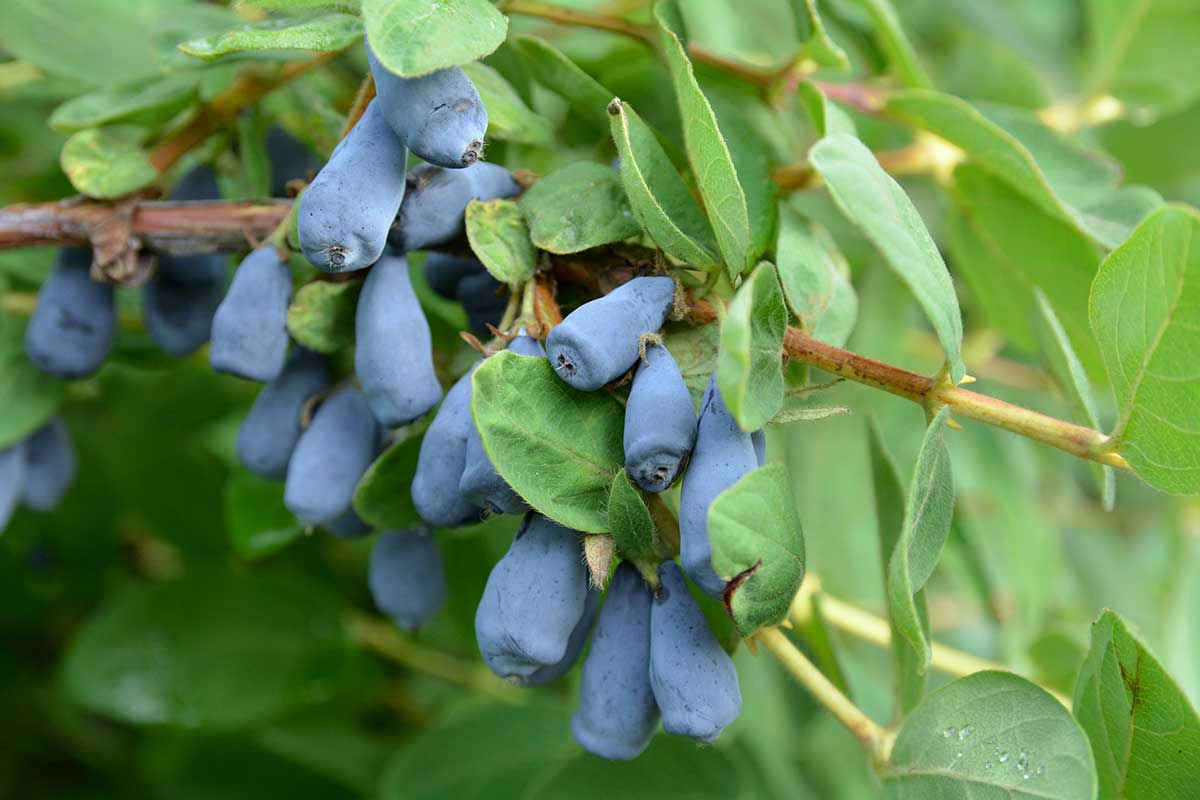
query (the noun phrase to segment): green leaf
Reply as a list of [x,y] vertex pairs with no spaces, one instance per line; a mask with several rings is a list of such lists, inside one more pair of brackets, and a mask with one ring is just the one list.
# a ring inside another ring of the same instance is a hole
[[730,151],[722,134],[712,107],[697,83],[687,51],[678,8],[674,0],[661,0],[655,6],[655,17],[670,70],[683,124],[685,148],[729,275],[734,277],[751,267],[752,261],[750,223],[746,199]]
[[1200,68],[1200,52],[1191,44],[1200,39],[1200,18],[1189,3],[1176,0],[1140,0],[1133,2],[1118,0],[1090,0],[1086,3],[1088,14],[1089,95],[1094,98],[1110,94],[1127,107],[1127,114],[1139,125],[1147,125],[1158,117],[1189,106],[1200,94],[1194,76]]
[[62,381],[40,371],[26,358],[24,350],[24,326],[15,320],[0,316],[0,375],[4,376],[0,383],[0,407],[4,410],[0,417],[0,450],[22,440],[35,431],[53,415],[59,406],[63,390]]
[[724,133],[734,166],[745,196],[750,232],[748,258],[754,263],[774,244],[778,220],[778,187],[774,180],[775,158],[772,144],[768,139],[764,127],[778,125],[778,112],[762,101],[748,99],[741,95],[728,92],[713,91],[710,98],[720,129]]
[[357,8],[360,4],[360,0],[237,0],[239,5],[245,5],[268,9],[305,9],[323,7],[350,7]]
[[682,324],[674,325],[669,323],[664,331],[664,343],[674,358],[697,407],[706,390],[716,365],[720,339],[720,325],[698,325]]
[[385,741],[370,735],[368,731],[359,729],[349,720],[342,722],[330,721],[327,715],[315,715],[309,715],[302,721],[290,720],[266,728],[256,733],[254,740],[264,749],[353,790],[361,796],[373,796],[386,762],[393,755],[393,748]]
[[246,25],[215,35],[186,41],[178,45],[179,49],[188,55],[206,60],[212,60],[231,53],[280,50],[297,50],[323,52],[336,52],[356,44],[362,36],[362,23],[356,15],[332,13],[307,19],[279,18]]
[[830,99],[825,94],[815,83],[805,81],[799,84],[796,90],[797,97],[806,109],[818,135],[822,137],[832,134],[847,134],[851,136],[857,136],[856,126],[848,113]]
[[223,500],[226,527],[231,546],[245,560],[255,560],[278,552],[303,535],[303,527],[284,505],[282,483],[265,480],[247,472],[239,471],[225,485]]
[[836,44],[829,36],[817,7],[816,0],[789,0],[797,22],[804,56],[822,66],[845,70],[850,66],[848,57],[843,49]]
[[749,637],[762,626],[777,624],[784,620],[805,573],[805,551],[802,527],[791,491],[787,470],[783,465],[772,464],[753,470],[716,497],[708,511],[708,526],[714,571],[729,582],[724,592],[724,599],[741,636]]
[[337,282],[314,280],[299,288],[295,293],[288,310],[287,325],[289,333],[296,342],[314,351],[329,354],[353,344],[355,335],[354,316],[362,283],[357,281]]
[[416,77],[444,68],[469,63],[492,53],[506,39],[508,20],[487,0],[438,0],[432,3],[427,0],[362,0],[362,13],[369,42],[379,61],[391,71],[406,77]]
[[[887,450],[876,422],[873,418],[868,428],[874,503],[878,531],[880,552],[894,557],[905,526],[905,492],[897,467]],[[895,699],[894,718],[901,719],[917,706],[924,694],[926,686],[926,665],[919,650],[901,644],[903,633],[899,627],[897,615],[891,615],[889,625],[893,642],[898,643],[890,648],[893,667],[893,679]],[[913,596],[912,604],[916,610],[915,616],[923,636],[927,636],[927,610],[924,590],[919,590]],[[890,598],[888,588],[889,576],[885,575],[885,594]]]
[[421,440],[422,436],[410,436],[386,449],[372,464],[363,476],[356,489],[353,502],[354,508],[360,518],[375,528],[384,529],[402,529],[421,524],[421,519],[412,502],[410,487],[416,471]]
[[961,353],[962,322],[954,287],[941,255],[915,207],[898,183],[882,169],[872,153],[858,140],[844,133],[822,138],[810,151],[810,161],[825,181],[835,201],[844,214],[862,230],[884,256],[890,266],[911,289],[935,329],[946,355],[952,380],[956,383],[966,375]]
[[608,499],[607,510],[609,529],[619,550],[623,556],[633,558],[652,554],[655,538],[655,525],[646,504],[638,490],[631,483],[623,466],[614,479]]
[[[1057,383],[1074,408],[1078,422],[1094,429],[1100,429],[1098,408],[1092,392],[1092,387],[1082,364],[1074,352],[1066,332],[1059,321],[1045,295],[1039,290],[1035,290],[1036,312],[1033,316],[1033,333]],[[1107,510],[1111,510],[1114,504],[1115,478],[1112,467],[1096,464],[1094,470],[1098,476],[1104,505]]]
[[530,74],[538,83],[559,95],[568,103],[573,111],[597,125],[608,125],[608,105],[614,94],[599,83],[567,56],[548,42],[535,36],[521,35],[511,39]]
[[717,264],[713,234],[708,222],[685,183],[674,168],[654,133],[629,106],[615,98],[608,107],[613,138],[621,161],[621,176],[632,211],[656,245],[671,257],[695,267],[709,269]]
[[505,78],[493,68],[481,63],[474,62],[463,65],[463,69],[474,84],[488,113],[487,137],[533,145],[550,146],[554,144],[554,126],[549,120],[531,110]]
[[486,201],[473,200],[467,207],[465,214],[466,233],[472,250],[495,279],[514,288],[531,279],[536,268],[537,255],[519,206],[515,201],[498,199]]
[[845,407],[816,407],[801,406],[797,407],[785,407],[775,414],[768,424],[773,425],[786,425],[801,422],[817,421],[850,413],[850,409]]
[[717,369],[717,382],[722,398],[743,430],[754,431],[766,424],[782,407],[784,395],[784,380],[781,360],[784,336],[787,328],[787,313],[775,268],[769,262],[762,262],[739,289],[721,321],[720,342]]
[[201,569],[172,582],[134,587],[107,602],[77,633],[65,657],[64,677],[67,693],[86,708],[127,722],[209,730],[226,730],[248,726],[303,706],[329,699],[338,687],[339,678],[347,677],[356,656],[342,624],[342,608],[315,586],[297,579],[263,574],[245,575]]
[[1119,615],[1107,610],[1092,624],[1090,650],[1082,665],[1075,687],[1073,707],[1075,716],[1089,736],[1098,774],[1101,800],[1146,797],[1183,800],[1193,797],[1200,782],[1200,719],[1181,689]]
[[502,477],[535,509],[568,527],[585,532],[608,532],[607,507],[611,483],[623,465],[623,408],[605,392],[579,392],[557,377],[547,359],[521,356],[504,351],[486,359],[473,376],[472,413],[487,454]]
[[831,235],[822,226],[801,217],[785,204],[780,210],[780,225],[777,245],[775,249],[780,280],[789,307],[798,319],[803,330],[815,338],[840,347],[846,343],[857,319],[858,300],[849,276],[849,267]]
[[869,15],[876,42],[899,79],[905,85],[915,87],[932,87],[932,82],[902,27],[899,17],[891,0],[854,0]]
[[1122,246],[1103,261],[1091,288],[1090,319],[1117,401],[1119,419],[1112,433],[1115,447],[1129,462],[1137,474],[1156,488],[1170,493],[1193,494],[1200,492],[1200,382],[1197,378],[1196,336],[1200,326],[1200,214],[1185,206],[1167,206],[1151,214]]
[[608,166],[591,162],[576,162],[541,179],[522,195],[518,204],[529,226],[530,237],[537,248],[560,254],[573,253],[640,235],[641,227],[631,212],[618,172]]
[[198,100],[198,85],[201,75],[196,71],[170,73],[157,80],[140,79],[134,82],[100,89],[74,98],[57,107],[50,116],[49,124],[57,130],[72,132],[119,122],[153,125],[168,121],[173,116]]
[[904,657],[919,674],[924,674],[930,662],[931,648],[918,594],[922,590],[937,564],[950,529],[954,506],[954,487],[949,456],[943,436],[950,409],[944,406],[926,428],[905,507],[904,520],[888,563],[887,576],[888,603],[892,628],[898,635],[893,646],[908,648],[912,652]]
[[1095,766],[1084,733],[1065,708],[1047,692],[1017,675],[996,671],[981,671],[957,680],[930,694],[901,726],[888,763],[880,772],[892,798],[937,798],[953,800],[987,797],[1036,800],[1093,800],[1096,795]]
[[83,130],[71,136],[63,146],[60,159],[61,166],[75,188],[83,194],[100,199],[112,199],[128,194],[153,182],[159,177],[142,146],[144,131],[140,127],[121,125]]

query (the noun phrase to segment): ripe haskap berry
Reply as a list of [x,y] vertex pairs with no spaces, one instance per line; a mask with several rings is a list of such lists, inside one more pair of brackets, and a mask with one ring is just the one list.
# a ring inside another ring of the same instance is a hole
[[95,373],[103,363],[111,348],[117,321],[113,286],[107,283],[92,280],[90,276],[92,253],[89,249],[67,248],[60,251],[54,269],[39,289],[37,305],[25,331],[25,350],[30,361],[44,372],[63,378],[82,378]]
[[159,268],[142,290],[142,305],[144,322],[148,333],[166,354],[179,358],[189,355],[209,340],[215,314],[224,294],[225,270],[223,259],[208,259],[192,263],[198,272],[188,281],[177,280],[162,265],[173,263],[168,257],[160,260]]
[[443,606],[447,595],[447,586],[442,556],[436,541],[427,529],[416,528],[407,530],[383,531],[373,546],[369,567],[369,585],[376,606],[390,617],[399,627],[409,630],[420,628],[432,618]]
[[713,375],[703,398],[695,446],[683,481],[679,510],[680,536],[680,559],[684,570],[709,596],[720,597],[726,582],[716,574],[711,564],[711,545],[708,534],[708,511],[713,499],[759,465],[750,434],[743,432],[721,398]]
[[360,538],[369,534],[373,531],[371,526],[359,517],[352,507],[338,517],[328,522],[324,523],[323,527],[337,538],[344,539]]
[[472,200],[488,200],[516,196],[522,188],[507,169],[495,164],[478,162],[463,170],[446,169],[429,164],[416,167],[408,173],[406,193],[390,237],[391,246],[403,252],[444,245],[462,235],[464,231],[464,211]]
[[307,429],[301,434],[288,465],[285,489],[285,505],[303,524],[314,525],[327,523],[337,518],[350,509],[355,488],[377,453],[379,442],[379,430],[361,392],[352,388],[343,388],[334,393],[320,405]]
[[297,232],[301,248],[311,264],[321,271],[335,273],[364,269],[377,261],[384,250],[389,230],[404,197],[407,151],[383,118],[380,102],[376,99],[371,102],[353,129],[335,148],[328,161],[300,198],[297,214]]
[[271,172],[271,197],[286,197],[288,193],[288,182],[295,180],[307,180],[317,172],[322,165],[320,158],[305,144],[278,125],[273,125],[268,129],[265,139],[265,149]]
[[37,511],[47,511],[55,508],[76,477],[77,471],[76,455],[66,427],[61,418],[55,417],[46,423],[25,441],[25,476],[21,498],[24,506]]
[[508,301],[508,297],[498,293],[502,284],[486,272],[464,277],[459,283],[456,290],[456,297],[467,313],[469,330],[480,337],[487,334],[489,324],[496,325],[501,320]]
[[463,168],[474,164],[480,157],[488,124],[487,110],[471,80],[460,67],[448,67],[420,77],[407,78],[393,73],[380,63],[368,42],[366,51],[381,110],[394,133],[418,158],[446,168]]
[[280,480],[286,476],[289,462],[301,432],[300,423],[301,411],[308,398],[330,386],[330,372],[325,356],[297,347],[288,359],[281,374],[262,388],[239,430],[236,449],[239,460],[252,472],[267,479]]
[[430,328],[411,284],[407,261],[401,257],[385,255],[372,268],[365,281],[357,304],[355,360],[356,372],[372,412],[383,427],[393,428],[405,425],[431,410],[442,397],[442,390],[434,371]]
[[465,278],[485,272],[485,268],[479,261],[436,252],[429,252],[423,264],[423,274],[426,281],[435,293],[447,299],[456,300],[459,283]]
[[665,562],[659,567],[660,587],[651,610],[650,664],[649,674],[654,696],[662,716],[663,727],[668,733],[692,737],[703,742],[712,742],[740,714],[741,698],[736,670],[732,661],[713,634],[702,611],[688,589],[681,571],[674,562]]
[[645,359],[638,363],[625,409],[624,436],[625,465],[629,475],[642,489],[652,492],[662,492],[675,481],[691,451],[696,437],[697,420],[690,393],[674,359],[665,347],[651,343],[646,349]]
[[4,530],[23,494],[26,469],[25,444],[22,440],[0,451],[0,533]]
[[609,759],[631,759],[643,752],[656,730],[660,717],[650,680],[651,624],[652,593],[635,567],[625,561],[615,571],[596,628],[591,648],[583,667],[579,706],[571,719],[571,729],[577,741],[590,752]]
[[266,245],[255,250],[242,261],[213,319],[211,336],[210,363],[215,370],[256,381],[269,381],[278,376],[284,367],[288,342],[286,320],[292,284],[290,271],[274,246]]
[[[518,514],[529,509],[525,502],[498,473],[485,452],[477,427],[472,423],[469,432],[463,473],[459,485],[460,493],[472,504],[493,513]],[[521,355],[545,358],[545,351],[537,340],[530,337],[523,330],[509,345],[508,350]]]
[[585,603],[584,613],[570,635],[564,657],[554,664],[541,667],[528,675],[511,677],[509,681],[522,688],[534,688],[546,685],[563,676],[572,668],[579,658],[595,623],[599,606],[600,592],[589,586]]
[[558,376],[577,389],[588,391],[595,390],[619,377],[630,369],[638,359],[640,336],[660,329],[672,309],[674,294],[674,281],[668,277],[644,277],[633,279],[607,295],[584,304],[567,316],[562,323],[551,330],[545,344],[550,361]]
[[532,512],[526,519],[505,556],[496,564],[488,578],[475,618],[476,636],[482,656],[493,672],[502,677],[528,676],[544,666],[558,664],[566,655],[571,636],[584,614],[588,589],[586,570],[581,557],[581,534]]
[[478,519],[481,511],[462,496],[459,486],[465,463],[468,436],[474,424],[470,412],[473,366],[448,392],[421,442],[417,467],[411,486],[411,496],[417,512],[426,523],[440,527],[456,527]]

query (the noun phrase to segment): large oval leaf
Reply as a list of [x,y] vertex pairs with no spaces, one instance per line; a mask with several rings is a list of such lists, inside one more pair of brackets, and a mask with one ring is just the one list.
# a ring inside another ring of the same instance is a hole
[[631,211],[618,173],[609,166],[592,162],[577,162],[544,177],[522,195],[519,204],[529,226],[530,237],[537,248],[560,254],[572,253],[636,236],[641,233],[641,228]]
[[303,20],[286,18],[269,20],[244,26],[212,36],[188,41],[178,45],[181,51],[197,58],[212,60],[230,53],[280,50],[335,51],[344,49],[360,41],[362,34],[362,24],[358,17],[348,14],[334,13]]
[[420,76],[444,68],[474,61],[493,52],[505,39],[507,32],[507,19],[487,0],[362,0],[362,13],[370,45],[380,62],[391,71],[406,77]]
[[783,341],[787,326],[787,312],[774,266],[766,262],[759,265],[738,291],[722,319],[716,381],[722,398],[742,429],[751,432],[759,429],[775,416],[782,406],[784,398],[784,380],[781,360]]

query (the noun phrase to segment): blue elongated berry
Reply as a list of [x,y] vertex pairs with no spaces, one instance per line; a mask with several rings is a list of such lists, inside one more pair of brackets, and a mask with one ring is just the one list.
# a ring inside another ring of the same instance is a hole
[[[159,257],[156,275],[162,275],[177,285],[206,287],[225,281],[225,256],[219,253],[203,253],[188,255],[163,255]],[[171,190],[170,197],[172,201],[201,201],[217,199],[221,197],[216,175],[208,165],[199,165],[186,172]]]
[[493,672],[502,677],[528,676],[544,666],[558,664],[566,654],[571,636],[584,613],[588,591],[587,575],[581,556],[581,535],[537,514],[529,514],[505,556],[496,564],[488,578],[475,618],[476,636],[482,656]]
[[695,446],[683,482],[679,510],[680,536],[680,560],[686,574],[710,596],[720,597],[726,582],[714,572],[711,561],[711,545],[708,534],[708,511],[713,499],[759,465],[750,434],[742,431],[721,398],[713,375],[703,398]]
[[475,163],[480,157],[488,124],[487,112],[473,83],[460,67],[448,67],[420,77],[407,78],[393,73],[380,63],[368,43],[366,50],[379,101],[391,128],[413,153],[423,160],[447,168],[463,168]]
[[22,498],[23,505],[37,511],[47,511],[55,508],[76,477],[77,467],[76,455],[66,427],[61,418],[53,417],[25,441],[25,474]]
[[[460,493],[472,504],[493,513],[516,514],[525,512],[529,508],[525,502],[498,473],[484,450],[477,427],[472,423],[469,431],[463,472],[459,484]],[[510,343],[508,349],[521,355],[545,358],[545,351],[537,340],[529,337],[523,329]]]
[[577,662],[595,623],[601,594],[595,588],[589,587],[585,601],[584,613],[570,635],[564,657],[554,664],[541,667],[528,675],[511,677],[509,681],[522,688],[534,688],[546,685],[565,675]]
[[319,270],[335,273],[364,269],[374,263],[382,254],[389,231],[405,193],[406,148],[386,124],[378,98],[370,103],[360,120],[334,150],[328,161],[300,198],[297,219],[297,231],[300,245],[307,259]]
[[25,451],[25,442],[21,441],[0,450],[0,534],[5,529],[23,493],[26,470]]
[[25,331],[25,350],[30,361],[44,372],[64,378],[81,378],[91,375],[99,369],[111,348],[117,322],[113,287],[108,283],[93,281],[90,276],[92,255],[89,249],[68,248],[60,251],[53,271],[44,282],[38,294],[37,305]]
[[497,293],[502,284],[486,272],[464,277],[457,286],[456,297],[467,313],[469,329],[477,335],[482,336],[488,333],[488,324],[497,325],[502,318],[508,302],[507,296]]
[[765,465],[767,460],[766,443],[765,431],[760,429],[751,433],[751,439],[755,453],[757,465],[760,467]]
[[696,438],[697,420],[690,393],[674,359],[664,346],[652,344],[645,349],[645,357],[637,366],[625,410],[624,437],[625,464],[628,474],[643,489],[650,492],[661,492],[668,488],[677,478],[690,454]]
[[408,265],[405,258],[385,255],[372,268],[365,281],[356,310],[356,337],[355,360],[356,372],[372,412],[381,425],[388,429],[402,426],[423,415],[435,406],[441,398],[442,390],[434,370],[430,329],[410,281]]
[[268,129],[265,139],[265,148],[271,172],[271,197],[286,197],[288,193],[288,182],[295,180],[306,180],[320,169],[322,163],[318,156],[304,143],[290,134],[280,126],[274,125]]
[[478,162],[464,170],[450,170],[428,164],[415,167],[407,176],[407,190],[390,238],[391,245],[402,252],[444,245],[464,233],[464,211],[472,200],[487,200],[512,197],[520,193],[521,187],[506,168],[492,163]]
[[633,279],[607,295],[584,304],[567,316],[562,323],[551,330],[545,344],[551,364],[562,379],[577,389],[588,391],[595,390],[621,376],[635,364],[639,355],[639,339],[643,334],[656,332],[663,325],[672,308],[674,293],[674,280],[668,277],[644,277]]
[[376,606],[385,613],[401,628],[414,631],[426,623],[443,607],[447,594],[447,585],[442,556],[436,541],[427,528],[417,528],[406,530],[383,531],[373,546],[369,567],[369,586]]
[[[164,352],[174,357],[183,357],[193,352],[209,340],[216,311],[223,298],[225,270],[223,260],[210,259],[192,264],[196,270],[195,279],[186,282],[177,280],[163,266],[174,264],[169,258],[160,259],[158,270],[143,288],[142,297],[143,317],[147,331]],[[208,276],[203,281],[198,278],[199,273]]]
[[266,245],[255,250],[242,261],[213,319],[211,335],[210,363],[215,370],[258,381],[271,381],[282,371],[287,353],[288,336],[286,324],[287,312],[292,286],[290,271],[274,246]]
[[655,699],[662,715],[663,728],[670,734],[688,736],[703,742],[713,742],[725,727],[736,719],[741,709],[741,698],[736,668],[712,632],[702,611],[687,588],[683,575],[674,562],[665,562],[659,567],[660,587],[651,609],[650,660],[649,678]]
[[479,519],[480,510],[463,497],[458,489],[465,463],[468,434],[473,427],[470,409],[474,365],[448,392],[423,438],[419,452],[417,468],[411,486],[411,494],[415,508],[422,519],[429,524],[440,527],[454,527]]
[[457,291],[460,281],[467,277],[486,272],[484,267],[478,260],[434,252],[430,252],[423,263],[423,274],[427,283],[438,295],[452,300],[457,298]]
[[289,462],[301,433],[300,423],[301,411],[307,399],[330,385],[330,372],[325,356],[298,347],[293,351],[280,375],[262,388],[239,430],[236,449],[239,460],[252,472],[270,480],[281,480],[286,476]]
[[597,624],[591,648],[583,667],[579,706],[572,717],[571,728],[576,740],[591,753],[610,759],[632,759],[645,750],[657,728],[660,716],[650,679],[652,593],[635,567],[624,561],[615,572]]
[[339,517],[325,523],[323,527],[338,538],[345,539],[361,538],[372,532],[373,528],[359,517],[352,507],[343,512]]
[[301,522],[311,525],[327,523],[336,519],[350,509],[355,488],[377,453],[380,438],[378,428],[361,392],[352,388],[343,388],[326,399],[316,411],[309,426],[300,436],[288,466],[285,488],[285,505]]

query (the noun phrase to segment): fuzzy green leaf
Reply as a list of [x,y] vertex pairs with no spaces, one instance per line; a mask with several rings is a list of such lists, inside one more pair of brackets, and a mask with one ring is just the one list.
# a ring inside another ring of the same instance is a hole
[[513,43],[534,80],[562,97],[570,106],[573,111],[598,125],[608,125],[608,105],[614,94],[599,83],[562,52],[546,41],[535,36],[523,35],[512,38]]
[[514,201],[497,199],[488,201],[473,200],[468,206],[465,215],[466,233],[473,252],[495,279],[510,286],[518,286],[531,278],[536,267],[537,255],[518,204]]
[[416,77],[444,68],[469,63],[492,53],[506,39],[508,21],[489,0],[438,0],[432,3],[427,0],[362,0],[362,14],[371,47],[381,63],[390,70],[404,77]]
[[137,126],[120,125],[82,130],[71,136],[63,146],[60,159],[61,166],[75,188],[83,194],[100,199],[112,199],[131,193],[155,181],[159,176],[142,147],[145,131]]
[[740,288],[721,322],[720,345],[717,369],[717,382],[722,398],[743,430],[754,431],[766,424],[782,407],[784,395],[784,381],[781,358],[784,337],[787,326],[787,313],[774,266],[767,262],[762,262]]
[[801,217],[784,204],[780,210],[780,225],[776,253],[780,281],[789,307],[798,319],[803,330],[815,338],[840,347],[847,341],[857,319],[858,299],[849,276],[849,267],[831,235],[822,226]]
[[170,73],[157,80],[140,79],[132,83],[103,88],[74,98],[57,107],[50,116],[49,123],[54,129],[69,132],[121,122],[151,125],[165,122],[177,113],[198,100],[198,84],[201,78],[198,70]]
[[609,496],[607,509],[609,528],[617,547],[623,556],[631,558],[650,555],[653,550],[655,538],[655,528],[653,520],[642,496],[629,479],[626,471],[623,466],[614,479]]
[[314,351],[328,354],[353,344],[355,336],[355,324],[354,317],[362,282],[334,282],[315,280],[301,287],[295,293],[287,313],[287,325],[290,335],[300,344]]
[[279,551],[302,536],[305,529],[284,506],[282,484],[276,481],[269,481],[247,472],[238,472],[226,483],[223,496],[225,521],[230,545],[243,559],[254,561]]
[[474,84],[488,113],[487,137],[533,145],[550,146],[554,144],[554,126],[549,120],[531,110],[516,91],[500,73],[486,64],[474,62],[463,65],[463,69]]
[[322,52],[336,52],[359,42],[362,35],[362,22],[356,15],[333,13],[307,19],[279,18],[246,25],[215,35],[183,42],[178,46],[181,51],[191,56],[210,61],[231,53],[282,50],[296,50]]
[[618,172],[608,166],[591,162],[577,162],[554,172],[540,180],[522,195],[518,204],[527,222],[533,243],[540,249],[559,254],[573,253],[640,235],[641,227],[631,211]]

